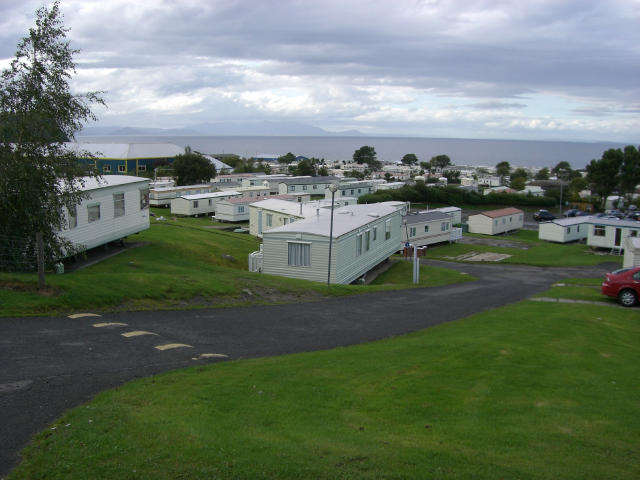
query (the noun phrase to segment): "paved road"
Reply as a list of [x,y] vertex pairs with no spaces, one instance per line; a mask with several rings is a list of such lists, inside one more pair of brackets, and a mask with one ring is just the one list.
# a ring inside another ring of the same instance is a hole
[[[428,261],[429,264],[449,267],[479,277],[479,281],[442,287],[386,292],[300,304],[221,309],[160,312],[112,313],[99,317],[61,318],[0,318],[0,478],[18,463],[20,451],[34,434],[48,425],[66,410],[89,400],[97,393],[130,380],[177,368],[223,360],[286,354],[343,346],[399,335],[514,302],[545,290],[553,282],[566,277],[601,276],[612,266],[560,269],[502,265],[467,265]],[[172,344],[190,345],[162,350],[155,348]]]

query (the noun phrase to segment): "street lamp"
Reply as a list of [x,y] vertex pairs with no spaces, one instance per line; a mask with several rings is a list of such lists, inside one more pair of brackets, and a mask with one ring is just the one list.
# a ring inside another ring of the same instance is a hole
[[333,226],[334,204],[335,193],[338,189],[338,185],[335,183],[333,183],[328,186],[328,188],[332,195],[331,200],[331,206],[330,229],[329,244],[328,267],[327,286],[330,286],[331,265],[332,249],[332,240]]

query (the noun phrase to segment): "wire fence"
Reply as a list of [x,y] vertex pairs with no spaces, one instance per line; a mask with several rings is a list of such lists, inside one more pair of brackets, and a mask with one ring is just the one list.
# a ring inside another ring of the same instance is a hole
[[38,260],[36,234],[31,238],[2,234],[0,234],[0,272],[33,272],[38,270]]

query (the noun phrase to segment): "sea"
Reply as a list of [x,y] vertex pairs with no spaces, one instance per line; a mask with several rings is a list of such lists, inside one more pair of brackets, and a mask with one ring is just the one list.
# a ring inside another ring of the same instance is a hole
[[365,145],[374,147],[379,161],[399,162],[405,154],[414,153],[420,161],[428,161],[434,156],[443,154],[448,155],[454,165],[467,166],[493,166],[505,160],[513,167],[552,167],[563,160],[569,162],[574,169],[584,168],[592,159],[599,159],[604,151],[611,148],[623,148],[626,144],[606,142],[592,142],[469,139],[356,136],[352,137],[334,136],[98,136],[81,136],[76,139],[81,142],[98,143],[173,143],[206,154],[235,154],[247,158],[256,156],[293,154],[329,160],[351,160],[355,150]]

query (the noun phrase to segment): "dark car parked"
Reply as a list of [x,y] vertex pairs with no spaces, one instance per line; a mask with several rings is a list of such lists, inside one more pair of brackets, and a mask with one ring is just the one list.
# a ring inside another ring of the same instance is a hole
[[640,295],[640,266],[636,267],[624,268],[605,274],[605,278],[601,288],[602,293],[610,297],[617,297],[622,305],[626,307],[630,307],[636,304]]
[[578,209],[571,209],[567,211],[566,211],[564,215],[567,217],[574,217],[587,215],[584,212]]
[[555,219],[556,217],[548,211],[542,209],[537,212],[533,214],[533,216],[534,220],[539,222],[542,221],[550,221]]

